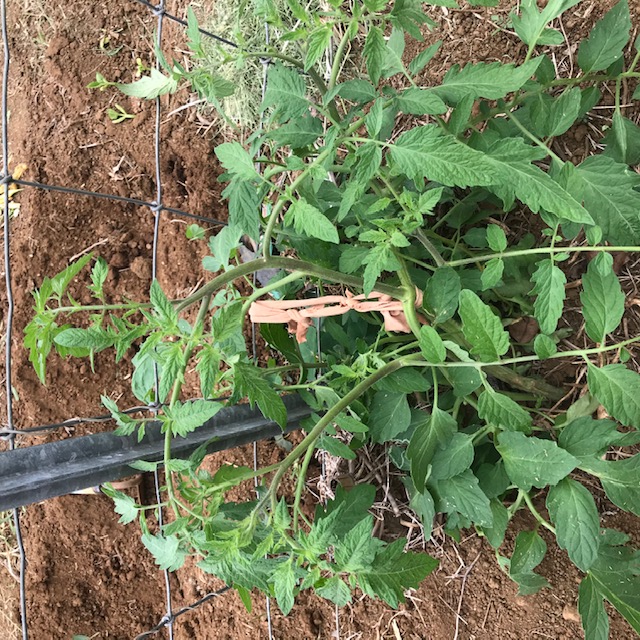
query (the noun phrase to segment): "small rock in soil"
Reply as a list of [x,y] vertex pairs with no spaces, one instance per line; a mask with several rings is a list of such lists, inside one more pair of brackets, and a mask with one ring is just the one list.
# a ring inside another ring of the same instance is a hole
[[116,269],[121,269],[126,267],[128,262],[127,257],[124,253],[120,252],[114,254],[111,259],[109,263],[110,266]]
[[564,620],[575,622],[577,623],[580,622],[580,617],[578,612],[575,607],[569,605],[565,605],[562,612],[562,616]]
[[151,264],[149,260],[140,256],[133,259],[130,266],[131,271],[141,280],[147,280],[151,278]]

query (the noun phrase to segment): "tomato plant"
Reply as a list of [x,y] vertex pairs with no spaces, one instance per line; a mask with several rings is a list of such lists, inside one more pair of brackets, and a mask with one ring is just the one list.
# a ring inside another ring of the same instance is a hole
[[[341,606],[350,601],[355,587],[394,606],[438,564],[426,553],[405,553],[403,540],[385,541],[373,536],[375,486],[365,484],[341,491],[311,519],[300,508],[309,463],[318,447],[349,460],[367,443],[384,444],[404,478],[406,490],[428,538],[437,513],[451,536],[472,527],[494,548],[501,567],[527,595],[550,585],[536,570],[547,549],[539,530],[547,528],[583,574],[578,604],[587,638],[608,635],[607,600],[640,632],[640,589],[636,553],[624,533],[602,527],[598,506],[587,486],[598,481],[611,503],[640,516],[640,454],[610,455],[640,442],[640,375],[625,364],[639,335],[618,342],[614,336],[625,312],[625,297],[613,265],[612,252],[636,251],[640,233],[640,177],[628,167],[639,162],[640,129],[622,115],[621,84],[638,79],[639,47],[627,68],[622,57],[632,29],[626,0],[616,5],[578,46],[576,76],[562,78],[541,47],[563,44],[563,35],[548,25],[579,0],[549,0],[543,10],[530,0],[511,16],[512,27],[528,48],[523,63],[480,62],[451,67],[439,86],[423,86],[419,79],[441,44],[434,44],[406,62],[405,35],[419,39],[430,20],[414,0],[331,2],[323,15],[307,13],[296,0],[287,1],[298,28],[284,31],[276,13],[266,15],[279,35],[264,52],[229,52],[230,66],[258,57],[271,59],[263,103],[264,124],[246,139],[220,144],[215,150],[223,169],[230,224],[208,241],[212,253],[203,263],[215,276],[185,300],[171,301],[154,281],[149,302],[104,303],[105,262],[98,257],[91,271],[93,306],[80,305],[65,294],[70,281],[92,260],[87,255],[35,291],[36,316],[25,331],[32,362],[44,382],[48,352],[85,357],[109,348],[120,358],[135,345],[133,391],[140,400],[160,403],[164,432],[167,505],[176,517],[153,536],[140,516],[144,542],[162,568],[177,569],[188,556],[238,590],[247,603],[254,587],[274,596],[285,614],[300,591],[307,588]],[[315,412],[301,441],[278,463],[258,470],[223,466],[212,476],[201,469],[203,450],[184,461],[171,457],[171,438],[188,434],[226,405],[246,399],[283,428],[288,421],[282,393],[299,393]],[[262,336],[286,365],[257,366],[248,355],[242,330],[252,303],[269,295],[300,300],[307,285],[369,296],[376,292],[400,302],[409,333],[386,331],[380,313],[350,311],[308,327],[310,339],[300,344],[279,324],[261,325]],[[600,102],[603,82],[614,87],[613,124],[603,140],[604,151],[576,165],[555,153],[553,143]],[[119,88],[129,95],[153,98],[187,83],[215,105],[234,88],[211,73],[164,62],[166,69]],[[579,397],[545,382],[539,364],[562,360],[583,363],[587,380]],[[581,276],[580,323],[563,321],[567,297],[567,259],[590,258]],[[520,509],[531,511],[537,526],[518,533],[511,558],[501,550],[509,522]],[[258,499],[236,504],[227,499],[229,489],[256,477],[260,483]],[[104,397],[121,433],[143,432],[146,423],[121,413],[115,403]],[[182,399],[183,372],[194,365],[200,377],[202,400]],[[246,297],[234,283],[269,269],[277,273]],[[111,491],[124,523],[142,514],[133,499]],[[525,211],[540,232],[514,235],[508,223]],[[206,56],[192,11],[188,31],[194,57]],[[242,263],[237,248],[243,236],[259,245],[257,257]],[[507,329],[520,320],[536,330],[519,341]],[[296,484],[293,499],[281,493],[282,480],[289,474]],[[91,326],[72,326],[75,313],[91,311]],[[327,74],[318,65],[337,42]],[[200,310],[190,323],[183,313],[196,305]],[[105,89],[113,84],[100,77],[93,87]]]

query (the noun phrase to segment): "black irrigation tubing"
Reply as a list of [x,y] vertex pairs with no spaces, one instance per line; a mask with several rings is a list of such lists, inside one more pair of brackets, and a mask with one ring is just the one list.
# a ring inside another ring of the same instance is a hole
[[141,207],[148,207],[154,212],[166,211],[176,215],[206,222],[219,226],[227,226],[227,223],[210,217],[195,214],[178,209],[139,199],[112,194],[108,194],[75,188],[56,185],[50,185],[34,181],[10,178],[8,181],[17,185],[31,187],[46,191],[58,192],[73,195],[111,200],[125,203]]
[[226,586],[216,591],[209,593],[204,596],[190,605],[184,607],[175,612],[171,617],[164,616],[156,626],[145,632],[136,636],[134,640],[144,640],[156,634],[162,630],[171,622],[171,623],[177,618],[185,613],[196,610],[203,604],[212,599],[219,597],[229,591],[232,587]]
[[[117,480],[138,473],[131,465],[137,460],[162,463],[164,454],[164,435],[160,420],[147,423],[144,437],[139,442],[137,433],[126,436],[115,435],[112,431],[59,440],[0,453],[0,475],[3,484],[0,494],[0,511],[9,510]],[[199,447],[206,446],[208,453],[225,450],[283,434],[283,430],[277,424],[246,404],[223,408],[212,418],[184,437],[173,437],[171,445],[172,457],[185,459]],[[299,429],[302,421],[312,415],[312,410],[294,393],[283,398],[288,416],[286,432]]]

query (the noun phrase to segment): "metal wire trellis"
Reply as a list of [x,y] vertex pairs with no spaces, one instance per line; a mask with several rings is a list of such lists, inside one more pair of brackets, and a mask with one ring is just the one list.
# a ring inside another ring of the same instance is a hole
[[[157,261],[161,219],[164,212],[218,226],[225,226],[227,222],[167,206],[163,202],[163,189],[161,167],[161,118],[162,110],[160,96],[155,99],[156,112],[154,138],[155,184],[156,197],[154,201],[81,189],[69,186],[47,184],[36,181],[13,178],[9,169],[8,96],[10,61],[10,49],[7,24],[7,0],[0,0],[0,27],[4,55],[2,77],[0,122],[2,134],[2,171],[0,175],[0,185],[4,185],[5,195],[3,207],[5,280],[7,296],[7,306],[5,344],[5,364],[6,370],[5,385],[7,424],[0,431],[0,438],[8,440],[10,450],[16,449],[16,436],[72,427],[87,422],[98,422],[110,420],[111,416],[74,417],[61,422],[16,429],[13,416],[12,367],[11,348],[15,302],[12,286],[10,220],[9,200],[7,193],[10,184],[51,192],[62,193],[82,197],[98,198],[149,209],[154,217],[152,253],[152,281],[157,275]],[[166,612],[155,627],[137,636],[135,640],[143,640],[167,628],[170,640],[174,639],[174,621],[180,616],[229,591],[229,586],[208,594],[189,605],[173,611],[170,571],[164,570]],[[13,516],[20,559],[20,603],[22,638],[28,640],[28,625],[26,605],[26,576],[27,560],[21,531],[20,512],[15,508]],[[134,0],[149,10],[156,19],[157,28],[155,46],[157,51],[161,50],[164,20],[169,20],[183,26],[188,26],[186,21],[166,11],[164,0],[155,5],[145,0]],[[238,48],[236,43],[200,27],[199,31],[205,36],[230,47]],[[131,407],[123,412],[130,413],[145,411],[157,414],[160,404]],[[270,601],[267,596],[266,603],[268,638],[273,640],[273,630]],[[158,504],[162,503],[160,478],[157,469],[154,474],[154,486]],[[266,90],[267,72],[270,60],[263,58],[262,96]],[[163,509],[158,509],[158,526],[163,527]],[[256,359],[255,326],[252,330],[253,355]],[[336,608],[336,633],[339,638],[339,616]],[[156,368],[155,375],[156,398],[158,395],[158,372]],[[265,24],[266,45],[269,45],[269,27]],[[257,447],[254,442],[254,465],[257,465]],[[156,55],[156,69],[160,70],[160,61]]]
[[[3,218],[5,231],[4,238],[4,259],[7,302],[6,332],[5,339],[5,385],[7,420],[7,426],[14,431],[13,412],[11,354],[11,348],[13,328],[14,300],[12,285],[10,253],[10,216],[8,190],[11,179],[9,168],[8,111],[8,81],[10,66],[10,51],[7,27],[6,0],[0,0],[0,16],[4,56],[2,78],[2,108],[1,117],[2,139],[2,167],[1,182],[4,186],[4,193]],[[19,579],[21,622],[23,640],[28,640],[28,632],[26,618],[26,554],[21,531],[20,512],[16,507],[13,511],[13,517],[15,532],[19,553]],[[16,448],[15,436],[11,436],[9,440],[10,451]]]

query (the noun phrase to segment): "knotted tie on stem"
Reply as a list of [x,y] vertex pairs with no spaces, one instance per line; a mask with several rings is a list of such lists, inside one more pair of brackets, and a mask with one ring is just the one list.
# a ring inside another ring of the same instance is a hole
[[[345,296],[333,295],[306,300],[265,300],[253,302],[248,312],[252,323],[287,323],[289,333],[294,334],[298,343],[306,343],[306,334],[314,318],[342,315],[351,310],[362,312],[378,311],[383,314],[385,330],[406,333],[411,331],[403,310],[403,302],[388,295],[373,291],[368,296],[363,294],[355,296],[348,290]],[[422,292],[416,288],[416,309],[422,305]],[[426,325],[426,320],[418,314],[419,321]]]

